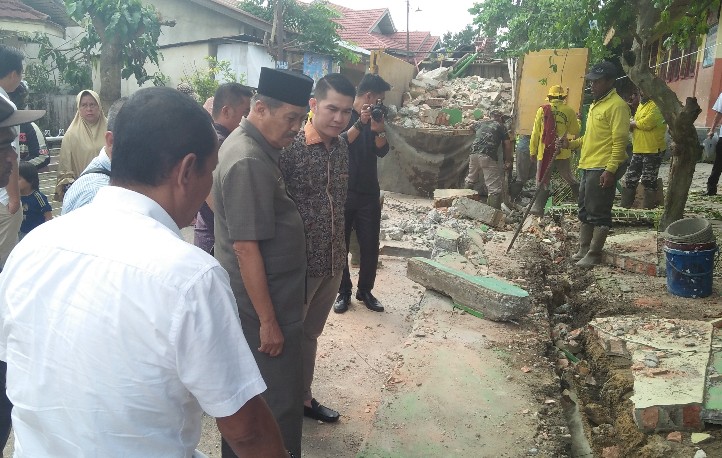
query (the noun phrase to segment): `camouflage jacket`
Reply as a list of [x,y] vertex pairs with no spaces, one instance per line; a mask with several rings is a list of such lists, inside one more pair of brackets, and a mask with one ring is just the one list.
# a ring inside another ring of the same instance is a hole
[[472,145],[472,150],[471,154],[484,154],[498,160],[501,142],[509,138],[509,134],[503,124],[491,119],[484,119],[475,124],[474,129],[476,132],[476,138]]
[[327,277],[341,273],[346,264],[347,255],[345,243],[344,222],[344,209],[348,184],[348,162],[349,154],[347,141],[340,137],[333,142],[331,149],[327,150],[319,135],[309,121],[298,134],[292,144],[281,152],[279,165],[285,181],[288,192],[296,203],[304,223],[306,239],[307,263],[307,275],[314,277]]

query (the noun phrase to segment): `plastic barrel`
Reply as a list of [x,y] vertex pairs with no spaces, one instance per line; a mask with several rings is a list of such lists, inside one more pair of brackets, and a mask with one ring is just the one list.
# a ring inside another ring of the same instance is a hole
[[666,254],[666,272],[667,288],[670,293],[678,296],[692,298],[700,298],[710,296],[712,292],[713,270],[718,249],[715,245],[712,249],[695,251],[679,250],[665,246],[664,250]]

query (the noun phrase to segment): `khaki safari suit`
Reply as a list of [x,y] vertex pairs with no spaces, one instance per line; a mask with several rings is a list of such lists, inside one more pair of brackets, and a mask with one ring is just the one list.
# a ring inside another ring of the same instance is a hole
[[[301,349],[306,270],[306,251],[303,221],[294,202],[289,196],[280,170],[278,166],[280,150],[272,147],[253,124],[244,118],[240,125],[224,142],[219,152],[219,163],[215,170],[212,193],[215,204],[215,256],[229,274],[240,315],[243,331],[268,388],[263,395],[279,424],[286,448],[300,457],[303,414],[302,386],[303,374]],[[283,352],[275,358],[258,351],[260,344],[260,322],[243,283],[237,258],[233,249],[234,241],[257,240],[265,267],[268,287],[278,323],[284,336]]]

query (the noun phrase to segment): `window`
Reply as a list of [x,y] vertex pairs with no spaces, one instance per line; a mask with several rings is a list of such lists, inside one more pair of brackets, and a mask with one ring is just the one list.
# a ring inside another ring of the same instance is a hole
[[711,26],[707,34],[705,42],[705,46],[702,65],[703,68],[709,67],[713,65],[716,52],[715,48],[717,41],[717,35],[718,25],[716,24]]
[[689,78],[694,76],[696,70],[697,54],[698,49],[697,44],[697,37],[692,37],[683,53],[683,59],[682,57],[680,76],[682,78]]
[[670,54],[669,62],[668,67],[668,71],[666,77],[666,81],[675,81],[679,79],[680,75],[681,59],[680,58],[682,54],[680,48],[676,45],[674,45]]

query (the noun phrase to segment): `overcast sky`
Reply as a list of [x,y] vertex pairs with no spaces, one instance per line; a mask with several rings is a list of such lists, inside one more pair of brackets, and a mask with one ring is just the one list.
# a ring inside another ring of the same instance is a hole
[[[472,23],[473,17],[466,11],[475,4],[475,0],[410,0],[409,30],[414,31],[429,31],[434,35],[441,37],[446,31],[459,32],[467,25]],[[388,8],[397,31],[406,31],[406,0],[330,0],[333,3],[355,9],[365,9]],[[415,12],[418,8],[421,12]],[[311,0],[302,0],[308,2]]]

